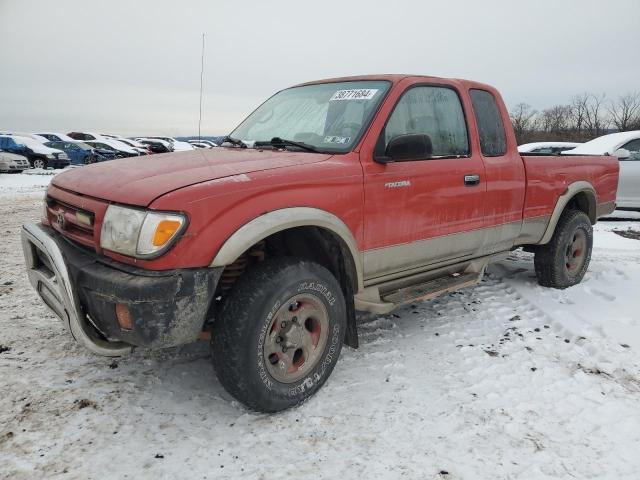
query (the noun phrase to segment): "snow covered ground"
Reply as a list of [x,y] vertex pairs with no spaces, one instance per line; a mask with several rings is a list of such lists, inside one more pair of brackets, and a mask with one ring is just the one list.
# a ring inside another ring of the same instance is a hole
[[5,193],[13,193],[18,192],[23,193],[39,191],[44,191],[50,182],[54,175],[73,167],[69,167],[62,170],[46,169],[34,169],[26,170],[19,174],[0,174],[0,194]]
[[595,227],[595,248],[589,272],[581,285],[562,291],[540,288],[535,281],[531,255],[518,251],[492,268],[480,285],[402,309],[389,315],[361,318],[359,350],[345,348],[336,369],[319,393],[302,406],[277,415],[254,414],[232,401],[217,382],[204,343],[158,352],[140,351],[116,361],[93,356],[76,346],[31,290],[22,267],[19,233],[22,222],[38,219],[43,187],[33,182],[2,191],[0,175],[0,381],[0,478],[210,478],[291,478],[523,479],[562,478],[638,479],[640,468],[640,242],[633,238],[640,229],[640,215],[616,212],[616,221],[602,222]]

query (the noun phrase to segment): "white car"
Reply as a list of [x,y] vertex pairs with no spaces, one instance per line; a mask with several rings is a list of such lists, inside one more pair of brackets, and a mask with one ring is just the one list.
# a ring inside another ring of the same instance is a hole
[[190,143],[176,140],[176,139],[171,137],[157,136],[149,136],[144,138],[153,139],[158,139],[171,143],[174,151],[188,151],[193,150],[197,147],[192,146]]
[[619,209],[640,210],[640,130],[626,132],[620,132],[602,136],[578,146],[573,149],[561,153],[565,155],[610,155],[618,157],[620,165],[619,183],[616,204]]
[[529,143],[518,146],[518,152],[523,153],[531,153],[554,154],[560,153],[560,152],[573,149],[583,144],[580,143],[570,142],[532,142],[534,143]]
[[31,168],[28,160],[25,156],[4,151],[0,149],[0,173],[21,173],[23,170]]

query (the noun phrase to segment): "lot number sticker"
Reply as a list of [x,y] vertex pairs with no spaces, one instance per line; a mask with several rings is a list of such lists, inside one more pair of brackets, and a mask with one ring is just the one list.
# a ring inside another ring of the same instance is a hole
[[350,137],[332,136],[325,136],[324,139],[324,143],[347,144],[350,140]]
[[330,99],[330,101],[351,100],[369,100],[373,98],[378,91],[378,89],[353,89],[349,90],[342,90],[336,91]]

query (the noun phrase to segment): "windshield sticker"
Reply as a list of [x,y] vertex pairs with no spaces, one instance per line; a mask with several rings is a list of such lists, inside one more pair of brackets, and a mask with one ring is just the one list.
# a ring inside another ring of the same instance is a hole
[[330,99],[330,101],[349,100],[369,100],[373,98],[378,91],[378,89],[353,89],[349,90],[340,90],[336,91]]
[[346,144],[348,144],[350,140],[350,137],[332,136],[325,136],[324,139],[324,143]]

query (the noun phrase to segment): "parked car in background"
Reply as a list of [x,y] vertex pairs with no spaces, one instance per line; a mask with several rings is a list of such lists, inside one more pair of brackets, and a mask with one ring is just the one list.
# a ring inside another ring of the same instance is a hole
[[37,134],[28,133],[20,132],[10,132],[12,133],[8,133],[8,135],[15,136],[19,136],[25,138],[29,138],[36,141],[40,143],[45,143],[50,140],[45,137],[41,136]]
[[198,148],[202,148],[206,149],[213,148],[211,145],[201,142],[194,142],[190,141],[189,143],[195,147]]
[[620,165],[619,182],[616,203],[618,208],[624,210],[640,210],[640,130],[625,132],[621,132],[605,135],[585,143],[571,150],[561,152],[565,155],[609,155],[617,157]]
[[95,163],[116,158],[116,154],[112,151],[98,148],[79,141],[73,140],[69,142],[57,141],[48,142],[44,145],[64,151],[69,158],[72,165],[83,165]]
[[211,141],[207,140],[202,140],[193,139],[188,141],[188,143],[189,143],[196,146],[200,144],[203,144],[213,148],[218,146],[217,144]]
[[69,158],[63,151],[46,146],[33,138],[14,135],[2,135],[0,138],[0,149],[13,153],[23,155],[28,158],[30,164],[35,168],[63,168],[69,165]]
[[581,143],[569,142],[532,142],[534,143],[529,143],[518,146],[517,150],[521,153],[530,153],[553,154],[559,154],[563,151],[570,150],[582,144]]
[[35,134],[45,138],[49,141],[61,141],[66,142],[77,141],[65,134],[56,132],[47,132],[45,133],[37,133]]
[[79,132],[75,131],[73,132],[69,132],[67,135],[72,138],[76,140],[86,141],[103,139],[104,138],[101,134],[86,132]]
[[91,132],[70,132],[68,135],[73,139],[87,142],[92,141],[97,141],[110,146],[111,148],[128,154],[123,156],[138,156],[143,154],[135,148],[127,144],[122,142],[113,136],[104,136],[103,134]]
[[0,150],[0,173],[20,173],[25,170],[31,168],[28,160],[25,156],[18,154],[13,153]]
[[147,155],[152,153],[148,147],[148,146],[134,140],[119,137],[115,137],[114,139],[127,145],[128,145],[142,155]]
[[154,153],[166,153],[173,152],[173,145],[169,142],[162,140],[158,139],[144,138],[137,138],[136,141],[147,146]]
[[117,158],[122,158],[139,156],[139,152],[138,152],[127,145],[111,140],[101,139],[103,140],[90,140],[83,142],[95,148],[96,148],[113,152]]
[[158,136],[149,136],[144,138],[155,139],[159,139],[170,143],[173,147],[173,151],[188,151],[193,150],[196,148],[187,142],[179,141],[174,138],[170,137]]

